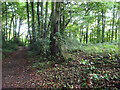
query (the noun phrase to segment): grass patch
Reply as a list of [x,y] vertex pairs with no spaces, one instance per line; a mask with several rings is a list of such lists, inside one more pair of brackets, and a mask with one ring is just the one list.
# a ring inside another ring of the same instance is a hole
[[100,53],[110,53],[115,54],[113,53],[118,53],[118,45],[110,44],[97,44],[93,45],[81,46],[80,45],[80,49],[85,52],[92,53],[98,54],[97,53],[99,54]]

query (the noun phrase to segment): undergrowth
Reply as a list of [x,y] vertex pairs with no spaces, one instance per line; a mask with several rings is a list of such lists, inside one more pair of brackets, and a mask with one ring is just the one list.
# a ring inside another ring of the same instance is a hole
[[[77,88],[100,88],[109,89],[107,88],[115,89],[119,88],[119,84],[120,76],[119,78],[120,72],[119,74],[120,69],[119,68],[119,64],[120,56],[118,52],[118,48],[117,43],[113,43],[95,44],[89,44],[87,45],[78,43],[77,41],[73,40],[73,42],[68,40],[68,42],[64,43],[65,47],[67,50],[67,52],[72,54],[75,58],[73,61],[73,59],[60,63],[62,62],[59,62],[62,58],[59,57],[54,60],[50,60],[50,57],[46,55],[46,59],[45,59],[41,56],[44,54],[40,54],[40,55],[33,51],[29,51],[28,53],[30,62],[33,62],[32,68],[37,69],[35,78],[32,78],[33,82],[34,83],[38,83],[38,86],[36,87],[43,88],[72,88],[70,89]],[[42,79],[40,81],[39,79],[42,75]],[[59,60],[57,59],[60,58]]]
[[18,44],[11,41],[11,42],[4,43],[3,41],[2,48],[2,54],[3,52],[2,56],[3,60],[5,58],[7,54],[11,53],[16,50],[18,49]]

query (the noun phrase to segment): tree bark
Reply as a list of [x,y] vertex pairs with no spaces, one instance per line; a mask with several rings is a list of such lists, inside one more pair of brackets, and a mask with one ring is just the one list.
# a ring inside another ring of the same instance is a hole
[[32,16],[32,36],[33,40],[32,38],[32,43],[36,42],[35,41],[35,32],[34,19],[34,5],[33,0],[31,0],[31,4]]
[[114,27],[115,15],[115,6],[114,4],[113,11],[113,16],[112,29],[112,34],[111,43],[113,41],[114,35]]
[[[63,27],[65,26],[65,15],[63,14],[61,15],[60,16],[60,31],[61,35],[63,35],[64,29]],[[63,5],[63,9],[61,11],[65,12],[64,11],[64,8],[65,4],[63,3],[62,3]]]
[[27,12],[27,16],[28,28],[28,33],[30,37],[30,45],[32,43],[31,38],[30,28],[29,19],[29,7],[28,0],[27,0],[26,4]]
[[40,0],[38,0],[37,5],[37,13],[38,25],[38,38],[40,35],[40,23],[39,10],[39,3],[40,5],[39,1]]
[[10,40],[11,31],[12,29],[11,28],[14,16],[14,12],[12,10],[12,15],[10,25],[9,36],[9,42]]
[[7,42],[7,5],[5,1],[6,14],[6,35],[5,38]]
[[[56,56],[57,52],[58,54],[59,49],[58,48],[58,44],[56,40],[57,38],[55,34],[58,32],[60,27],[59,28],[60,23],[59,25],[60,21],[59,23],[60,19],[60,2],[55,2],[57,3],[53,2],[52,3],[52,11],[51,9],[52,13],[51,24],[51,28],[50,41],[50,47],[51,55]],[[55,6],[56,4],[56,8]]]
[[54,31],[54,27],[53,27],[55,23],[54,19],[55,17],[54,18],[55,14],[55,2],[52,2],[51,7],[52,11],[51,9],[52,13],[51,11],[52,14],[51,19],[51,28],[50,41],[50,47],[51,55],[55,55],[55,49],[54,51],[55,46],[54,48],[55,44]]
[[13,39],[15,35],[15,23],[14,25],[15,20],[15,16],[14,15],[13,22]]
[[82,27],[80,27],[80,43],[82,43]]
[[[117,40],[118,28],[118,20],[116,23],[115,34],[115,40]],[[118,11],[116,11],[116,20],[118,17],[117,18],[118,15]]]
[[98,19],[97,32],[97,43],[101,42],[100,41],[100,16],[98,14]]
[[118,29],[116,24],[115,35],[115,40],[117,40],[117,29]]
[[43,4],[42,0],[41,1],[41,38],[43,38],[44,29],[43,26]]
[[102,44],[104,41],[104,37],[105,27],[105,23],[104,12],[102,8]]
[[86,31],[86,45],[88,42],[88,28],[89,26],[87,24]]
[[[118,14],[118,33],[119,37],[118,44],[118,51],[120,54],[120,15]],[[120,12],[120,2],[118,2],[118,12],[119,14]]]
[[83,35],[84,37],[83,30],[83,25],[82,27],[82,38],[81,42],[83,43]]
[[15,20],[15,37],[16,39],[17,27],[17,20],[18,20],[16,15]]
[[86,36],[87,35],[84,35],[84,38],[83,41],[85,45]]
[[110,42],[111,34],[110,36],[111,32],[110,34],[111,30],[109,28],[109,40]]
[[45,19],[44,30],[45,30],[44,35],[44,39],[46,37],[47,29],[47,22],[48,10],[48,2],[46,2],[46,8],[45,15]]
[[22,18],[20,18],[19,23],[18,35],[18,39],[19,38],[20,30],[22,23]]

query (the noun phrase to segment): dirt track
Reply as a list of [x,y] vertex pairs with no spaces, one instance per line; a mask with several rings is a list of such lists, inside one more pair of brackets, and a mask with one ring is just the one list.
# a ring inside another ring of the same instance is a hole
[[29,87],[29,83],[28,82],[31,78],[32,77],[31,74],[32,73],[34,72],[30,69],[30,65],[32,65],[28,62],[27,57],[27,49],[23,47],[19,47],[19,49],[12,54],[12,55],[7,58],[3,60],[2,65],[2,87],[5,88],[17,88],[15,87],[19,88],[17,87],[22,88]]

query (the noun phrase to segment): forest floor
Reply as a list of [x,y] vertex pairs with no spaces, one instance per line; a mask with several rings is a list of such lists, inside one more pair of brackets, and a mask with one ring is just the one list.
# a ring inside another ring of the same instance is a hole
[[6,56],[8,57],[4,59],[2,63],[2,84],[3,88],[14,88],[19,87],[23,88],[26,87],[27,83],[30,79],[31,77],[32,79],[31,73],[34,73],[34,70],[30,69],[31,65],[30,67],[31,64],[28,62],[27,57],[27,48],[22,47],[18,47],[20,48],[16,51],[15,51],[9,55]]
[[120,88],[120,68],[118,67],[119,63],[109,58],[101,56],[87,54],[83,52],[76,52],[72,54],[77,58],[74,60],[73,60],[61,63],[62,64],[57,63],[57,61],[53,62],[54,61],[47,61],[41,62],[35,58],[31,58],[33,59],[28,61],[29,57],[27,54],[27,48],[22,47],[18,47],[20,48],[16,51],[12,53],[6,58],[3,61],[2,73],[2,77],[3,81],[2,84],[3,88],[36,88],[34,87],[43,88],[87,88]]

